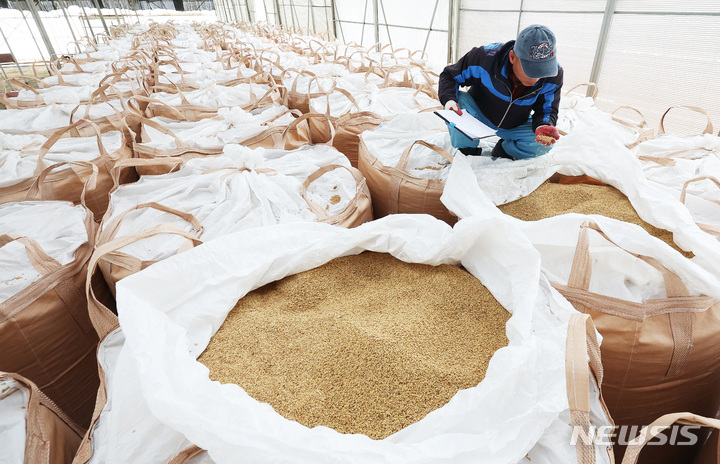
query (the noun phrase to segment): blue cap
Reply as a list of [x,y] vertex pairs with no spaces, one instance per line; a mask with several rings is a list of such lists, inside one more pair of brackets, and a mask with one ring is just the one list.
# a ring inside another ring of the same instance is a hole
[[520,59],[523,71],[529,78],[536,79],[556,76],[558,72],[558,68],[556,54],[556,41],[555,36],[547,27],[540,25],[531,25],[520,32],[517,39],[513,50],[516,55]]

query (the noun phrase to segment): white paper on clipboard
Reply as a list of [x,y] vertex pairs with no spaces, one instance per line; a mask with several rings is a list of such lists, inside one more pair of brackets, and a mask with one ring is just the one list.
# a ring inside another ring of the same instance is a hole
[[495,130],[489,127],[464,110],[462,111],[462,115],[458,115],[454,110],[437,110],[433,112],[447,122],[453,125],[457,129],[470,138],[470,139],[475,140],[496,135],[495,134]]

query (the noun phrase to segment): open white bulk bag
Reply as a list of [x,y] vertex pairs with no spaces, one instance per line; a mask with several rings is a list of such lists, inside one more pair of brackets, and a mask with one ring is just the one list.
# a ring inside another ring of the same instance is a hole
[[[77,105],[83,102],[87,102],[97,88],[96,86],[77,86],[55,85],[51,87],[35,89],[31,87],[23,88],[19,91],[16,97],[2,97],[0,101],[7,109],[24,109],[36,107],[46,106],[50,104],[70,104]],[[19,85],[18,81],[13,83]]]
[[[446,191],[451,182],[453,170],[457,169],[457,178],[469,183],[469,172],[479,188],[496,204],[505,204],[528,195],[556,172],[569,176],[586,175],[616,188],[626,196],[641,219],[652,226],[672,232],[674,243],[684,250],[695,254],[694,261],[709,270],[720,273],[720,246],[715,238],[700,229],[686,207],[674,196],[647,179],[639,162],[631,150],[610,134],[596,131],[591,127],[583,126],[560,138],[549,154],[528,160],[517,161],[456,155],[445,185]],[[472,215],[475,207],[467,194],[467,201],[445,205],[452,211],[466,216]],[[468,189],[468,185],[462,184],[461,189]]]
[[[428,216],[404,215],[384,218],[350,230],[319,224],[286,224],[224,236],[167,259],[123,280],[117,285],[118,309],[122,330],[113,332],[101,346],[99,356],[109,378],[108,402],[91,433],[80,462],[166,462],[193,444],[207,452],[207,457],[216,463],[415,463],[520,463],[530,451],[534,462],[575,462],[576,450],[570,444],[572,429],[562,420],[570,416],[565,368],[568,324],[574,312],[542,276],[538,254],[506,221],[467,219],[452,228]],[[249,397],[239,386],[209,381],[207,369],[196,360],[235,303],[250,290],[292,274],[314,268],[336,258],[366,251],[388,252],[405,262],[461,264],[482,282],[513,315],[506,326],[510,344],[496,352],[480,385],[458,392],[453,399],[418,422],[385,439],[375,441],[363,435],[343,435],[325,427],[308,428],[279,416],[272,408]],[[600,401],[595,394],[586,401],[584,413],[596,424],[607,424],[607,417],[595,417]],[[606,448],[590,446],[589,452],[601,463],[610,462]]]

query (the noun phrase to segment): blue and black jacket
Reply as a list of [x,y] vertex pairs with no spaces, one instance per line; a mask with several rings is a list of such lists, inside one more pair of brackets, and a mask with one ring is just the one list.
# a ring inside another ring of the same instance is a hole
[[440,75],[438,94],[443,107],[448,100],[458,100],[458,91],[461,86],[469,86],[468,92],[473,98],[485,116],[498,128],[508,129],[516,127],[526,122],[533,111],[533,131],[540,125],[556,125],[564,71],[558,64],[558,74],[554,77],[542,78],[534,86],[530,87],[519,97],[514,100],[511,98],[513,85],[507,69],[512,66],[509,60],[509,51],[513,49],[515,41],[504,42],[473,48],[456,63],[446,67]]

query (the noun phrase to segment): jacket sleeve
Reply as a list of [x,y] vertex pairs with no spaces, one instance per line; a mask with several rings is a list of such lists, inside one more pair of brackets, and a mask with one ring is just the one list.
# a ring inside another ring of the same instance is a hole
[[542,93],[537,99],[533,107],[533,120],[532,127],[534,132],[540,125],[550,125],[555,126],[557,122],[564,73],[562,67],[559,67],[558,74],[548,82],[543,85]]
[[468,73],[462,73],[472,66],[480,66],[485,55],[485,51],[483,47],[475,47],[466,54],[456,63],[445,67],[439,77],[438,90],[438,94],[440,102],[444,106],[447,101],[452,100],[458,101],[458,90],[460,86],[468,86],[472,85],[475,79]]

